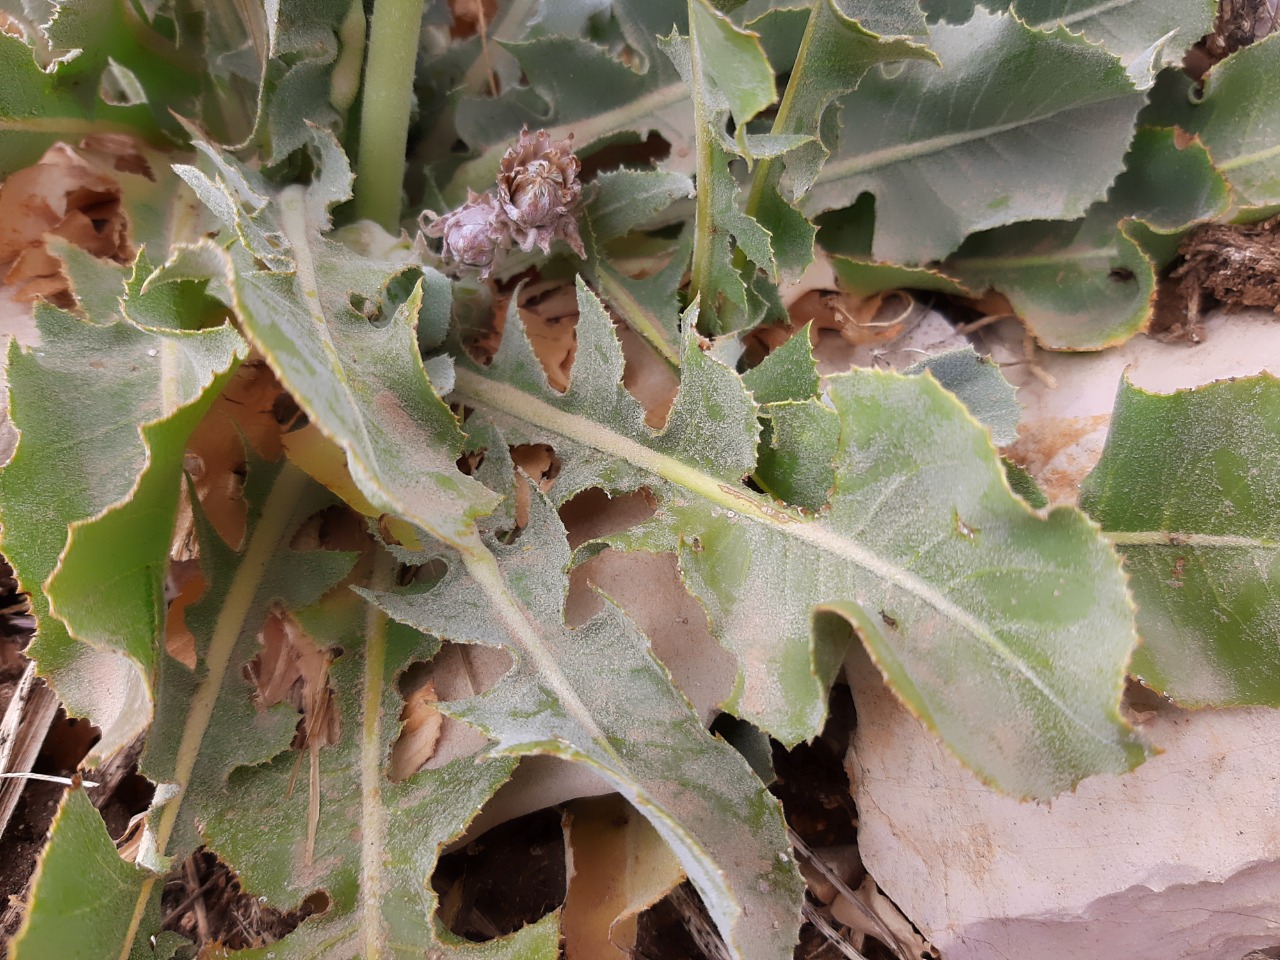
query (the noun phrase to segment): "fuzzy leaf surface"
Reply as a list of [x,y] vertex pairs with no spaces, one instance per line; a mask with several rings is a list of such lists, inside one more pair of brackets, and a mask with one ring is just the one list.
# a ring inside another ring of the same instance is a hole
[[[512,759],[461,758],[437,769],[421,771],[396,784],[388,775],[388,758],[401,726],[398,717],[405,702],[396,683],[407,666],[434,656],[440,642],[392,621],[348,591],[339,591],[295,617],[293,625],[321,650],[342,650],[329,666],[327,684],[340,732],[337,741],[310,751],[284,750],[264,763],[240,766],[229,773],[227,787],[234,799],[206,813],[205,841],[236,868],[245,889],[287,908],[319,890],[328,896],[328,909],[270,948],[278,960],[342,960],[351,956],[408,959],[425,955],[461,960],[555,960],[559,941],[556,914],[511,936],[483,944],[467,944],[450,935],[436,919],[437,899],[430,882],[441,847],[456,837],[515,767]],[[353,842],[353,827],[359,831],[360,842]],[[270,811],[265,830],[263,811]]]
[[12,945],[13,960],[37,960],[44,957],[106,958],[118,956],[109,946],[99,951],[93,945],[119,943],[126,931],[137,894],[149,875],[147,871],[121,859],[100,815],[82,788],[74,788],[66,794],[50,828],[50,837],[31,882],[26,918]]
[[971,232],[1027,219],[1077,217],[1102,196],[1120,170],[1142,97],[1118,59],[1061,29],[1049,35],[1030,29],[1010,15],[977,10],[965,24],[936,24],[928,42],[943,66],[910,61],[893,77],[872,70],[845,101],[841,113],[841,147],[825,166],[801,207],[808,215],[846,206],[864,190],[876,195],[875,260],[917,264],[947,255]]
[[579,38],[551,36],[503,45],[518,63],[527,85],[505,89],[497,98],[461,98],[455,111],[458,136],[479,155],[454,170],[443,191],[446,202],[457,205],[465,200],[467,187],[482,191],[493,183],[501,157],[524,124],[547,129],[554,140],[573,134],[576,150],[583,153],[608,140],[644,139],[651,131],[661,134],[677,152],[691,146],[692,109],[687,89],[667,58],[658,50],[655,37],[676,30],[687,33],[688,19],[685,0],[629,0],[613,3],[613,12],[629,45],[640,55],[637,70],[625,65],[599,45]]
[[1021,410],[1014,387],[1005,379],[998,365],[989,358],[979,355],[971,346],[928,357],[902,371],[908,375],[918,375],[928,372],[946,389],[957,397],[975,419],[990,429],[995,446],[1004,447],[1016,441]]
[[[1163,65],[1180,64],[1187,49],[1212,29],[1217,4],[1210,0],[1124,0],[1118,3],[1093,0],[1015,0],[1011,8],[1019,18],[1037,29],[1050,30],[1062,26],[1101,46],[1119,58],[1128,68],[1142,70],[1151,76]],[[982,5],[993,10],[999,8],[999,3],[986,2]]]
[[678,334],[679,306],[677,291],[687,267],[690,251],[687,243],[677,243],[666,266],[641,279],[628,276],[607,256],[606,244],[649,224],[672,205],[693,195],[693,182],[685,175],[656,171],[619,170],[603,174],[596,181],[596,193],[583,214],[583,235],[587,250],[588,278],[604,300],[669,361],[678,363]]
[[1184,100],[1173,119],[1188,132],[1199,136],[1212,156],[1217,169],[1225,175],[1235,190],[1235,202],[1242,207],[1270,208],[1280,204],[1280,82],[1280,34],[1273,34],[1260,41],[1237,51],[1210,70],[1205,79],[1203,94],[1194,101]]
[[374,507],[409,521],[446,541],[466,536],[475,517],[492,509],[498,497],[455,468],[464,440],[453,415],[430,386],[417,350],[416,327],[424,286],[445,280],[430,270],[391,316],[367,317],[357,306],[382,303],[383,288],[406,269],[403,263],[371,260],[325,237],[329,206],[349,196],[351,176],[344,156],[330,136],[315,135],[321,172],[309,187],[291,186],[273,199],[260,195],[256,211],[233,202],[238,176],[248,185],[248,175],[223,157],[215,179],[190,171],[202,194],[225,211],[251,249],[273,236],[277,270],[259,270],[233,253],[224,256],[222,264],[244,332],[317,427],[346,453],[351,476]]
[[945,269],[974,289],[993,288],[1005,294],[1041,344],[1054,349],[1098,349],[1124,342],[1150,321],[1157,271],[1172,258],[1180,236],[1191,224],[1221,216],[1229,207],[1229,187],[1198,140],[1178,148],[1173,129],[1139,129],[1126,160],[1126,168],[1113,185],[1106,200],[1094,205],[1083,219],[1074,221],[1037,221],[1015,224],[972,236],[945,264]]
[[810,188],[830,152],[822,139],[823,116],[834,99],[855,89],[868,69],[880,62],[911,59],[932,60],[933,56],[926,48],[903,37],[884,38],[853,19],[833,0],[814,2],[771,133],[805,137],[808,141],[787,155],[786,170],[791,175],[791,201],[781,192],[783,165],[779,160],[764,159],[754,172],[748,206],[774,238],[775,251],[781,270],[799,273],[811,262],[815,229],[792,204]]
[[[1135,641],[1130,607],[1115,555],[1083,516],[1067,508],[1036,516],[1010,491],[991,441],[958,401],[930,379],[859,370],[832,380],[829,392],[839,423],[835,487],[828,510],[815,520],[746,489],[738,480],[755,468],[756,410],[738,377],[686,341],[681,389],[665,432],[645,427],[638,405],[619,385],[622,355],[598,300],[580,287],[579,353],[567,393],[551,391],[515,318],[491,368],[459,367],[457,398],[494,416],[511,438],[552,444],[564,464],[552,494],[560,501],[591,485],[615,491],[649,486],[661,505],[653,522],[613,542],[651,550],[677,550],[687,583],[707,608],[712,628],[738,661],[739,678],[727,708],[788,743],[804,739],[821,729],[827,687],[842,656],[842,642],[815,611],[833,610],[854,624],[897,693],[963,760],[985,778],[1020,796],[1050,796],[1091,773],[1129,769],[1144,753],[1117,712],[1126,663]],[[701,439],[684,424],[715,424],[714,437]],[[1020,731],[1016,745],[1000,734],[1012,724]]]
[[1104,456],[1082,486],[1081,502],[1123,553],[1138,611],[1138,626],[1143,640],[1131,669],[1147,683],[1188,706],[1280,705],[1280,618],[1280,487],[1280,380],[1266,375],[1216,383],[1167,395],[1148,393],[1125,381],[1121,385]]
[[563,611],[570,552],[562,524],[547,499],[534,492],[529,522],[513,546],[489,539],[489,563],[446,555],[449,570],[442,582],[428,593],[381,593],[374,599],[395,619],[456,642],[505,646],[517,661],[511,672],[487,694],[441,705],[446,712],[475,725],[497,741],[491,752],[501,755],[550,754],[589,766],[646,817],[675,853],[696,888],[735,958],[789,958],[798,935],[803,884],[792,862],[780,807],[733,748],[710,734],[635,625],[614,604],[575,630],[565,626]]
[[136,680],[123,695],[130,706],[104,734],[97,748],[105,757],[137,733],[150,717],[149,692],[164,623],[163,583],[178,499],[186,438],[247,350],[231,327],[194,331],[159,327],[144,328],[124,320],[96,325],[42,304],[36,311],[42,342],[37,350],[24,350],[13,341],[7,360],[12,419],[22,436],[14,456],[0,475],[0,523],[5,528],[4,551],[30,598],[38,624],[32,652],[72,713],[93,717],[101,710],[96,657],[123,653],[137,666]]

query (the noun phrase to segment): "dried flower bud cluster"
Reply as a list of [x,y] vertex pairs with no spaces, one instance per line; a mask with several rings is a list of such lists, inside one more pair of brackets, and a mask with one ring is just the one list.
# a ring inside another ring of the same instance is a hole
[[579,257],[586,257],[574,212],[583,187],[578,178],[580,163],[572,151],[572,136],[554,143],[545,130],[532,135],[525,128],[517,142],[502,157],[497,182],[497,195],[469,193],[466,204],[442,216],[435,216],[425,228],[425,235],[442,239],[441,259],[460,270],[478,270],[482,278],[488,277],[512,242],[527,253],[536,245],[547,254],[555,237],[564,240]]

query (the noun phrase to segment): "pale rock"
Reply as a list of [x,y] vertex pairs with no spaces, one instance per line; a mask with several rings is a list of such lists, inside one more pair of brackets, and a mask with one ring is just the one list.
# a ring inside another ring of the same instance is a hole
[[[1187,712],[1168,704],[1134,718],[1144,736],[1161,752],[1126,776],[1095,776],[1048,804],[1021,803],[981,784],[888,691],[860,646],[846,664],[859,720],[847,766],[860,814],[859,844],[867,870],[947,960],[1240,960],[1252,952],[1280,955],[1280,710],[1257,708]],[[1280,325],[1272,314],[1261,312],[1210,317],[1205,343],[1190,346],[1137,338],[1120,348],[1094,354],[1034,353],[1040,377],[1025,363],[1022,327],[1009,323],[984,331],[978,346],[1002,364],[1025,406],[1020,439],[1010,452],[1040,480],[1054,502],[1074,502],[1079,484],[1102,454],[1116,390],[1124,373],[1140,388],[1165,393],[1227,377],[1280,372]]]

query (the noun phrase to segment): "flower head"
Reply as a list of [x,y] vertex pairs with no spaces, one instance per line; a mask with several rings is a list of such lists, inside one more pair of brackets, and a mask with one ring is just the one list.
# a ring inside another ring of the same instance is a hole
[[460,207],[434,219],[423,230],[427,236],[443,238],[441,254],[444,264],[456,264],[459,268],[479,270],[481,278],[486,278],[499,261],[502,253],[509,246],[511,235],[504,214],[490,194],[478,195],[469,190],[467,201]]
[[545,253],[549,253],[551,241],[556,237],[561,238],[582,258],[585,254],[573,210],[583,188],[578,179],[580,163],[572,151],[572,136],[554,143],[545,130],[532,135],[525,128],[519,139],[502,157],[497,182],[498,202],[510,222],[512,237],[522,250],[529,251],[536,244]]

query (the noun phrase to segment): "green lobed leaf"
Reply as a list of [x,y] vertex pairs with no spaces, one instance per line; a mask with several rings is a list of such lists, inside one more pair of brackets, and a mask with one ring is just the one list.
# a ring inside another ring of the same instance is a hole
[[92,111],[104,105],[99,97],[105,74],[121,68],[128,70],[145,95],[143,108],[154,128],[179,141],[183,134],[173,115],[191,115],[199,97],[203,57],[184,36],[177,43],[139,15],[126,0],[99,0],[92,2],[58,4],[42,30],[59,57],[51,81],[59,89],[78,99],[85,110]]
[[509,647],[516,661],[512,671],[487,694],[441,705],[445,712],[476,725],[497,741],[491,752],[513,756],[544,753],[587,765],[643,814],[674,851],[701,896],[734,958],[789,958],[798,937],[803,884],[792,860],[780,807],[733,748],[710,734],[635,625],[611,602],[594,619],[572,630],[565,626],[563,612],[570,552],[563,528],[551,505],[535,490],[528,523],[515,545],[488,539],[489,561],[445,556],[450,568],[442,583],[426,593],[381,593],[375,601],[395,619],[457,642]]
[[930,291],[963,297],[971,297],[975,293],[960,281],[938,270],[925,267],[912,267],[886,263],[880,263],[861,258],[836,255],[830,258],[841,289],[858,296],[866,297],[886,290],[901,289]]
[[[693,94],[697,190],[689,296],[701,300],[703,324],[709,333],[726,333],[760,322],[759,298],[750,296],[749,288],[757,267],[776,279],[777,269],[770,233],[755,218],[739,209],[737,183],[728,165],[738,155],[759,157],[793,148],[804,138],[771,138],[763,151],[763,142],[749,144],[745,124],[776,97],[772,69],[756,35],[739,29],[704,0],[690,0],[690,35],[686,38],[674,33],[659,42]],[[726,129],[732,119],[736,137],[730,137]]]
[[35,61],[32,49],[20,39],[0,30],[0,178],[36,161],[48,146],[59,140],[77,141],[93,133],[128,133],[147,139],[160,139],[147,106],[115,106],[95,100],[86,104],[72,92],[60,89],[54,77],[44,72]]
[[[862,29],[884,37],[926,37],[928,32],[924,14],[916,0],[836,0],[835,7],[844,18],[856,21]],[[811,12],[814,6],[812,0],[747,0],[743,4],[732,11],[734,21],[763,33],[772,28],[769,23],[781,14],[788,19],[797,11],[803,14]],[[807,17],[801,16],[798,25],[787,28],[796,35],[793,50],[798,47]],[[783,70],[791,60],[782,61],[774,60]]]
[[678,364],[679,287],[687,268],[692,237],[687,230],[666,264],[646,277],[634,278],[622,272],[607,255],[607,243],[646,225],[674,203],[693,196],[693,184],[685,175],[655,171],[619,170],[603,174],[596,181],[596,194],[583,212],[583,236],[587,251],[587,276],[600,295],[638,333],[672,364]]
[[1280,95],[1280,35],[1273,34],[1237,51],[1213,67],[1205,77],[1203,94],[1193,100],[1185,100],[1170,119],[1188,132],[1198,136],[1208,150],[1218,170],[1226,176],[1234,190],[1234,201],[1241,208],[1270,208],[1280,204]]
[[[4,551],[31,600],[38,628],[31,652],[71,713],[97,718],[103,729],[97,755],[109,756],[146,725],[150,712],[148,689],[164,627],[163,583],[176,510],[186,438],[246,352],[244,342],[230,326],[200,331],[137,326],[124,320],[98,325],[41,304],[36,308],[41,347],[26,351],[11,343],[8,362],[11,419],[22,435],[14,456],[0,475],[0,523],[5,528]],[[102,718],[99,657],[123,654],[138,668],[137,678],[118,694],[129,707],[113,718]]]
[[501,157],[524,125],[547,129],[554,140],[573,134],[576,149],[581,155],[604,143],[643,138],[653,131],[665,138],[676,153],[689,147],[692,112],[687,89],[669,62],[657,49],[655,36],[675,29],[688,32],[686,0],[617,0],[612,9],[629,46],[638,54],[639,70],[633,70],[593,42],[569,37],[541,37],[524,42],[502,44],[515,58],[528,85],[504,89],[498,97],[460,98],[455,113],[458,136],[479,155],[454,169],[442,191],[446,202],[456,205],[466,200],[466,189],[486,190],[493,184]]
[[[1134,74],[1152,77],[1161,66],[1180,65],[1185,52],[1212,29],[1217,6],[1214,0],[1126,0],[1100,3],[1095,0],[1014,0],[1012,10],[1021,20],[1038,29],[1047,30],[1062,26],[1101,46],[1119,58]],[[1000,3],[984,2],[983,6],[994,11]],[[1139,86],[1150,86],[1149,78]]]
[[50,834],[31,882],[26,914],[12,944],[10,956],[15,960],[40,960],[53,957],[81,958],[117,956],[110,948],[99,950],[97,944],[118,944],[126,934],[137,895],[150,873],[121,859],[101,817],[82,789],[77,787],[67,791],[50,828]]
[[456,469],[464,438],[452,413],[432,389],[417,351],[416,326],[425,286],[447,282],[428,267],[421,267],[423,278],[392,316],[367,317],[358,306],[381,303],[385,285],[407,269],[403,262],[369,259],[320,235],[328,225],[328,207],[349,195],[350,171],[333,137],[315,132],[320,173],[309,187],[290,186],[273,199],[259,195],[256,210],[232,202],[242,170],[222,157],[217,181],[203,176],[201,191],[238,225],[243,243],[271,246],[279,271],[260,270],[231,253],[223,255],[222,269],[246,338],[258,349],[313,423],[344,451],[353,479],[374,507],[409,521],[448,542],[467,536],[475,517],[491,510],[498,497]]
[[[808,141],[787,155],[786,169],[790,176],[792,197],[798,200],[811,187],[829,153],[822,137],[823,117],[832,100],[855,89],[867,71],[877,63],[912,59],[937,61],[927,48],[902,37],[883,38],[850,17],[835,0],[821,0],[813,4],[771,133],[807,137]],[[815,229],[782,193],[782,162],[766,158],[755,169],[746,211],[758,217],[774,238],[775,253],[782,271],[797,274],[811,263]],[[909,23],[893,21],[892,27],[906,27]]]
[[[327,247],[310,220],[304,233],[294,221],[313,205],[304,193],[287,191],[279,200],[281,230],[298,261],[303,290],[294,297],[304,303],[331,305],[329,311],[290,304],[283,292],[262,310],[243,292],[245,283],[261,282],[265,274],[240,271],[228,280],[236,290],[237,309],[246,330],[316,424],[343,445],[354,477],[369,499],[457,547],[467,574],[466,600],[479,618],[496,619],[503,629],[503,638],[538,668],[533,680],[549,682],[553,699],[541,699],[537,706],[553,719],[563,708],[590,733],[608,718],[584,711],[577,693],[563,685],[561,667],[521,612],[531,603],[520,583],[508,584],[499,572],[492,554],[468,527],[476,516],[475,502],[433,504],[420,490],[437,499],[435,488],[464,479],[451,462],[460,452],[442,430],[429,434],[437,407],[453,420],[427,384],[413,348],[412,323],[418,292],[383,329],[334,309],[371,267],[345,265],[343,251]],[[782,857],[788,846],[776,806],[729,747],[723,747],[742,768],[740,778],[718,769],[716,787],[730,791],[750,821],[726,820],[723,804],[708,812],[699,804],[688,810],[677,777],[666,746],[636,747],[636,770],[611,766],[608,771],[682,854],[686,868],[695,875],[726,936],[735,942],[793,943],[798,927],[800,884],[791,862]],[[646,687],[666,690],[664,700],[652,694],[648,705],[662,709],[668,734],[699,738],[719,750],[655,661]],[[337,383],[356,392],[355,405],[373,439],[350,435],[345,408],[325,395]],[[713,857],[731,849],[739,857],[747,826],[754,830],[764,863],[726,864],[728,881]],[[672,421],[693,434],[684,442],[704,446],[707,458],[715,455],[713,424],[690,421],[673,412]],[[291,355],[318,337],[335,341],[308,369]],[[574,734],[575,757],[598,763],[610,760],[590,738]],[[626,632],[621,619],[596,628],[618,636],[619,649],[638,634]],[[416,488],[405,489],[401,465],[417,463]],[[441,478],[427,458],[439,456],[448,450],[449,472]],[[525,549],[537,539],[526,530],[519,550],[545,567],[546,558]],[[406,408],[412,411],[384,427],[384,411]],[[491,718],[497,736],[516,736],[498,718]],[[284,342],[280,329],[296,336],[293,346]],[[762,881],[774,891],[766,898],[757,886]],[[536,720],[525,711],[509,722]],[[303,317],[292,331],[291,310]],[[616,730],[614,738],[633,734],[628,727]],[[376,391],[377,408],[363,399]],[[294,277],[275,274],[282,281],[297,283]],[[260,218],[270,219],[272,208],[264,208]],[[649,658],[641,645],[636,654]],[[307,272],[320,279],[307,282]]]
[[1106,200],[1094,205],[1083,219],[1075,221],[1038,221],[1016,224],[971,236],[945,264],[945,269],[974,289],[994,288],[1004,294],[1041,344],[1054,349],[1093,350],[1123,342],[1146,326],[1151,316],[1157,269],[1172,259],[1179,237],[1191,224],[1221,216],[1229,207],[1229,189],[1201,143],[1193,141],[1180,148],[1172,129],[1140,128],[1126,158],[1126,168],[1113,185]]
[[[440,925],[431,879],[441,848],[458,836],[482,805],[510,775],[516,763],[509,759],[462,758],[393,783],[388,774],[388,758],[401,726],[398,718],[404,703],[397,684],[406,667],[434,656],[440,642],[393,622],[348,591],[339,591],[294,618],[297,628],[322,649],[340,651],[328,670],[329,706],[341,729],[337,742],[309,751],[284,750],[265,763],[240,765],[230,772],[220,803],[206,805],[202,838],[235,868],[246,892],[287,907],[323,891],[327,908],[269,949],[277,960],[341,960],[349,957],[420,958],[426,954],[443,958],[554,960],[559,955],[557,914],[510,937],[479,945],[458,940]],[[382,576],[390,569],[384,556]]]
[[995,445],[1002,448],[1017,441],[1021,409],[1014,386],[1007,381],[994,361],[977,353],[971,346],[927,357],[902,371],[907,375],[918,375],[928,372],[947,390],[956,396],[974,418],[989,429]]
[[[1039,517],[1010,491],[987,432],[973,421],[959,402],[931,379],[860,370],[831,380],[829,392],[839,424],[834,493],[827,511],[815,520],[751,492],[737,481],[754,468],[755,409],[738,378],[686,341],[682,385],[666,431],[646,428],[638,406],[618,384],[622,356],[599,302],[580,286],[579,349],[569,390],[562,396],[549,389],[517,320],[510,317],[502,347],[490,368],[459,365],[456,398],[493,416],[516,442],[549,442],[563,463],[552,493],[559,502],[592,485],[614,491],[646,486],[659,498],[659,513],[644,529],[611,542],[653,550],[677,549],[686,582],[707,608],[712,628],[738,661],[739,680],[727,708],[787,743],[805,739],[821,729],[827,687],[840,661],[842,646],[816,611],[833,610],[854,624],[896,692],[979,775],[1020,796],[1048,796],[1095,772],[1129,769],[1144,752],[1117,713],[1126,664],[1134,642],[1132,612],[1114,554],[1080,513],[1064,508]],[[1017,743],[1001,735],[1017,717]]]
[[919,263],[946,256],[970,233],[1025,219],[1077,217],[1102,196],[1120,169],[1143,98],[1116,58],[1061,29],[1049,35],[1032,29],[1008,14],[991,14],[979,9],[965,24],[937,24],[930,34],[930,47],[942,62],[941,69],[923,62],[907,62],[899,72],[871,71],[843,102],[841,147],[825,166],[801,207],[807,214],[843,207],[865,190],[875,194],[877,219],[873,259],[898,263]]
[[814,512],[823,509],[828,502],[835,478],[835,452],[839,437],[838,419],[833,411],[820,400],[821,383],[811,345],[810,325],[806,325],[763,359],[761,363],[742,376],[743,384],[761,406],[762,427],[754,480],[763,490],[786,503]]
[[1103,458],[1082,485],[1081,504],[1102,525],[1122,553],[1138,611],[1138,628],[1143,639],[1131,669],[1146,683],[1187,706],[1280,705],[1280,658],[1277,654],[1280,565],[1280,380],[1266,374],[1161,395],[1146,392],[1125,381],[1121,384]]
[[[89,898],[94,908],[72,911],[89,917],[96,933],[81,941],[70,955],[93,960],[149,957],[151,938],[160,934],[160,874],[173,858],[184,859],[203,841],[203,830],[214,812],[237,799],[227,788],[226,776],[238,765],[263,762],[288,749],[298,716],[288,708],[263,711],[254,706],[251,683],[243,672],[260,648],[256,639],[270,609],[294,609],[312,603],[350,569],[353,555],[319,551],[297,552],[287,546],[302,522],[333,499],[293,467],[281,471],[254,462],[244,490],[249,519],[244,546],[239,552],[223,544],[196,509],[197,525],[201,535],[201,570],[207,587],[199,603],[186,610],[186,622],[196,639],[197,668],[193,671],[168,654],[158,652],[154,671],[155,713],[139,768],[159,785],[138,859],[155,873],[139,870],[121,861],[94,810],[87,810],[99,824],[79,826],[101,836],[86,843],[106,846],[86,857],[84,838],[56,838],[49,855],[75,856],[80,890],[110,891],[113,899],[106,907],[98,896]],[[33,902],[28,922],[56,938],[68,920],[55,901]]]

